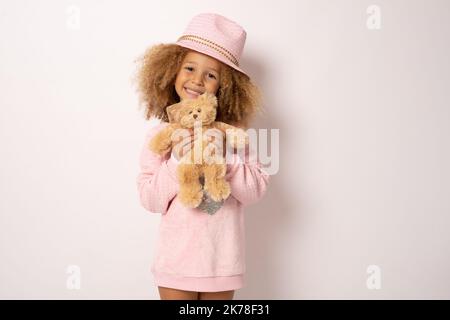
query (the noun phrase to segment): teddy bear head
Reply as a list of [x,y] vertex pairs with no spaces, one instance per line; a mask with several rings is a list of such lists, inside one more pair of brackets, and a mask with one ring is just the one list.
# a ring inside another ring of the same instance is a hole
[[166,110],[170,123],[180,123],[183,128],[193,128],[196,121],[201,121],[202,126],[210,124],[214,122],[217,114],[217,99],[215,95],[206,92],[195,99],[186,99],[176,104],[169,106]]

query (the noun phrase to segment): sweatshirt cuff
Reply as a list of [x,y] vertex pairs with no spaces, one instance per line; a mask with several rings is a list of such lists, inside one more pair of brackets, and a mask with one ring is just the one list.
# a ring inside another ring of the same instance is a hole
[[176,159],[173,155],[172,153],[169,159],[170,160],[175,164],[177,164],[175,165],[179,164],[180,161]]

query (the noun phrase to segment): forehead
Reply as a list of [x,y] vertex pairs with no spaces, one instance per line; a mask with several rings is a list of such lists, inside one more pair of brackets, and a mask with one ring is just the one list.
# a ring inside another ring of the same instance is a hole
[[195,51],[189,51],[185,57],[183,61],[183,63],[189,63],[196,64],[202,67],[212,69],[218,71],[216,72],[220,72],[221,68],[221,62],[211,57],[204,54],[199,53]]

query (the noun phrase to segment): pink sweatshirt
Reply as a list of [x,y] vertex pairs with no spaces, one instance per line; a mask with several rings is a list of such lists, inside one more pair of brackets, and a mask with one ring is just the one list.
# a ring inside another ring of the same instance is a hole
[[177,195],[179,188],[176,176],[177,160],[168,155],[163,158],[147,149],[150,139],[169,123],[164,122],[148,130],[140,158],[140,172],[137,178],[137,186],[142,206],[148,211],[161,214],[158,239],[153,264],[151,268],[157,286],[200,292],[233,290],[241,288],[244,284],[245,260],[244,206],[257,202],[265,193],[270,176],[264,171],[253,152],[244,161],[237,155],[233,155],[233,163],[227,165],[226,179],[231,185],[231,194],[220,209],[212,215],[198,209],[185,208],[178,200]]

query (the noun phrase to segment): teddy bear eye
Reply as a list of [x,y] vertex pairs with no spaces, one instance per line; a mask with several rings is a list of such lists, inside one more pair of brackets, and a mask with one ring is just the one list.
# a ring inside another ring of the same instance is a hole
[[201,109],[196,110],[199,112],[201,112]]
[[190,111],[189,114],[192,114],[192,111]]

